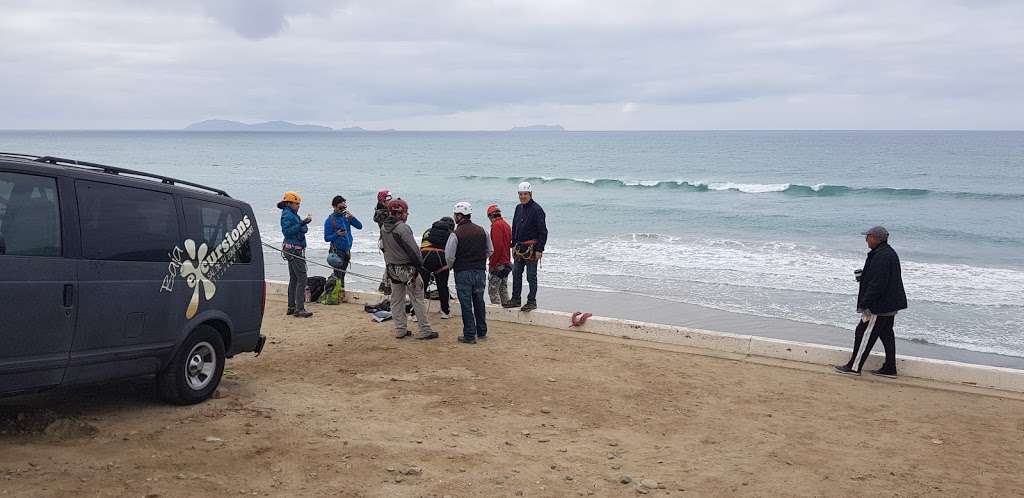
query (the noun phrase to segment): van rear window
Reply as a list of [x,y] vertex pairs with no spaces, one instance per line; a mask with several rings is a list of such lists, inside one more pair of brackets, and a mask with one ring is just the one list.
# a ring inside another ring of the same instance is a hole
[[[183,198],[182,201],[185,213],[186,229],[186,236],[200,243],[204,242],[211,247],[224,241],[229,232],[237,228],[243,216],[242,211],[237,208],[215,203],[188,198]],[[252,256],[250,244],[246,243],[238,251],[237,263],[250,263]]]
[[175,204],[172,196],[165,193],[130,187],[89,181],[77,181],[76,186],[84,257],[88,259],[105,260],[168,262],[168,254],[178,243],[180,232]]

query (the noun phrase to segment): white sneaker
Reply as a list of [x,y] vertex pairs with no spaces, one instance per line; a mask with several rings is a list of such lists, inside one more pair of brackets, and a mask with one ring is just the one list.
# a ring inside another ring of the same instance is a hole
[[451,317],[452,316],[448,313],[442,312],[440,314],[440,318],[443,319],[450,319]]
[[416,315],[412,315],[411,317],[411,321],[414,322],[418,322],[418,319]]

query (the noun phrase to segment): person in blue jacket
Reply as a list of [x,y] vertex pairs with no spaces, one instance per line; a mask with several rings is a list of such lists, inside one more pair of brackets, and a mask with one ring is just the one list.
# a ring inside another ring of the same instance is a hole
[[289,275],[288,298],[288,309],[287,314],[302,318],[308,318],[313,314],[304,309],[307,274],[305,255],[306,242],[305,235],[312,218],[308,215],[301,219],[298,213],[301,203],[301,197],[295,192],[288,191],[283,194],[283,199],[276,205],[281,211],[281,227],[284,238],[282,250],[284,258],[288,263]]
[[346,198],[338,194],[332,201],[334,211],[324,222],[324,240],[330,243],[330,253],[337,257],[328,257],[330,265],[336,269],[335,276],[342,290],[342,302],[347,302],[344,292],[345,284],[345,276],[351,260],[351,250],[353,243],[353,236],[351,232],[351,227],[360,230],[364,227],[361,222],[348,211]]

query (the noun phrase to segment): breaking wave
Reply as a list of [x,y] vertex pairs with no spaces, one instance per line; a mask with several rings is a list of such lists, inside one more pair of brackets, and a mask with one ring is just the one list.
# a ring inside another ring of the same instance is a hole
[[949,197],[1000,200],[1024,200],[1024,194],[985,193],[935,190],[911,188],[877,187],[856,187],[826,184],[806,185],[791,183],[773,183],[769,184],[749,183],[688,181],[682,180],[627,180],[603,178],[523,177],[504,177],[468,175],[458,177],[464,180],[493,180],[515,182],[527,181],[535,183],[576,185],[585,187],[608,188],[658,189],[697,192],[730,191],[751,194],[761,194],[776,193],[796,196],[819,197],[833,197],[854,195],[901,197],[945,196]]

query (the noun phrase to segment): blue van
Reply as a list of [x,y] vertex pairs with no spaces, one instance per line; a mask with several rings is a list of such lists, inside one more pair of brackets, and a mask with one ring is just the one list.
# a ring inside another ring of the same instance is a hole
[[175,404],[194,404],[209,398],[218,387],[227,359],[244,352],[260,353],[266,340],[260,333],[266,293],[260,235],[251,206],[217,189],[185,181],[121,168],[59,158],[0,153],[0,396],[37,391],[62,386],[155,375],[161,396]]

